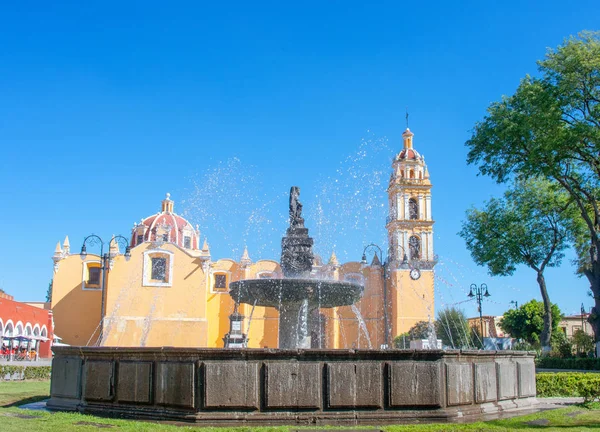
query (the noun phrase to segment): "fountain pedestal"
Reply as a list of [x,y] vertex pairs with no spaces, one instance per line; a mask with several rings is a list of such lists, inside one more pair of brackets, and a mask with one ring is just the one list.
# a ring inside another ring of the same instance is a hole
[[309,323],[309,307],[308,298],[300,302],[289,303],[279,309],[279,349],[311,348],[311,338],[308,333]]

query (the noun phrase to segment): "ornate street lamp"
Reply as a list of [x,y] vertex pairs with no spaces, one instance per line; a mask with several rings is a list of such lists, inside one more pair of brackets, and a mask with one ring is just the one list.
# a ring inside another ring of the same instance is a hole
[[482,314],[482,297],[486,297],[486,298],[490,296],[487,285],[483,283],[479,286],[472,284],[470,286],[470,291],[468,295],[471,298],[476,297],[477,302],[478,304],[478,308],[480,316],[481,336],[483,341],[484,333],[484,328]]
[[514,301],[510,301],[509,304],[514,305],[515,309],[518,309],[518,302],[513,300]]
[[[99,245],[100,247],[101,270],[102,274],[101,291],[101,310],[100,335],[102,335],[105,312],[106,274],[112,267],[113,257],[108,253],[104,253],[105,242],[97,235],[91,234],[84,239],[80,254],[81,261],[85,261],[87,254],[87,249],[86,245],[95,246]],[[113,244],[124,246],[125,251],[124,256],[127,261],[131,258],[131,250],[128,239],[121,235],[117,235],[112,237],[110,241],[107,244],[109,251]]]

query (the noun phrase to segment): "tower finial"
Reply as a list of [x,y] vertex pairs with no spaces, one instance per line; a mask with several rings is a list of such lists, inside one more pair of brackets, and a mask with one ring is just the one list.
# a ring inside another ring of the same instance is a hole
[[406,107],[406,116],[405,114],[406,122],[406,128],[409,129],[409,116],[408,107]]
[[174,202],[170,199],[170,193],[166,193],[166,196],[162,203],[161,211],[164,213],[164,212],[173,213],[173,206]]

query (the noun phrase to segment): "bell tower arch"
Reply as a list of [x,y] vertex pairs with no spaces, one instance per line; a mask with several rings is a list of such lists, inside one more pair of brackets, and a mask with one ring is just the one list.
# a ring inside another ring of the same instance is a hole
[[436,263],[433,245],[433,229],[434,221],[432,217],[431,194],[432,186],[425,159],[413,146],[413,133],[407,128],[403,133],[403,148],[394,159],[388,188],[389,212],[386,225],[389,249],[389,270],[391,290],[391,300],[388,306],[391,319],[390,328],[390,339],[409,330],[416,322],[434,320],[434,280],[433,269]]

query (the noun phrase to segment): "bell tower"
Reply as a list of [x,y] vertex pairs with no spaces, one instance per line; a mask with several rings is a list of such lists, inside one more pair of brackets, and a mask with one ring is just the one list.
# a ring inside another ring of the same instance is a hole
[[413,148],[413,134],[408,127],[403,133],[403,150],[393,159],[392,172],[388,188],[389,210],[386,227],[388,234],[389,254],[389,271],[391,286],[391,300],[388,304],[390,320],[390,339],[409,330],[416,322],[434,320],[434,280],[433,269],[436,262],[433,247],[433,221],[431,207],[431,184],[425,158]]

